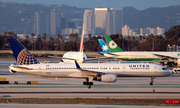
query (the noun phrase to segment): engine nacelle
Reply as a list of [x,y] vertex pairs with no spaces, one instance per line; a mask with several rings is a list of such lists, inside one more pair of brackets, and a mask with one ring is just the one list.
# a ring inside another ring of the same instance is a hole
[[180,66],[180,58],[178,58],[177,61],[177,66]]
[[17,72],[10,69],[8,70],[12,73],[16,73]]
[[103,82],[116,82],[117,76],[114,74],[106,74],[104,75],[98,75],[97,78],[93,79],[95,80]]

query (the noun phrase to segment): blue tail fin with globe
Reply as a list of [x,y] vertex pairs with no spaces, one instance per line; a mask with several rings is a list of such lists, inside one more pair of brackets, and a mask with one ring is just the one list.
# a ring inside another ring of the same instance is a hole
[[110,53],[108,46],[104,40],[102,39],[98,39],[98,41],[101,47],[103,53]]
[[39,64],[40,62],[26,49],[17,39],[11,38],[7,40],[9,41],[9,42],[14,55],[17,63],[19,65],[26,65],[35,64]]

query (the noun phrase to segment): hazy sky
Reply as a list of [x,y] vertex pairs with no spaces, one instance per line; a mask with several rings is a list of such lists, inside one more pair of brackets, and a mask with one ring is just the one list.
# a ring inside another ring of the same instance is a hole
[[32,3],[37,3],[49,5],[53,4],[57,4],[59,5],[64,4],[69,6],[73,6],[89,8],[93,8],[104,7],[109,8],[107,7],[114,8],[120,8],[124,7],[131,6],[139,10],[143,10],[150,7],[167,7],[173,5],[180,5],[180,0],[0,0],[0,1],[5,2],[10,2],[27,3],[27,4]]

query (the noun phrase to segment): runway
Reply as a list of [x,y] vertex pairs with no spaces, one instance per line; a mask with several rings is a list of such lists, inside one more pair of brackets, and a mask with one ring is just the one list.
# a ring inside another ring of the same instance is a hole
[[[8,71],[8,66],[10,65],[1,64],[0,67],[0,78],[7,78],[7,80],[11,83],[9,84],[1,84],[0,87],[0,97],[3,98],[101,98],[108,99],[106,98],[115,99],[155,99],[159,98],[166,99],[180,99],[180,74],[174,74],[174,76],[166,77],[158,77],[153,81],[155,81],[153,86],[149,86],[150,78],[148,77],[126,77],[118,78],[116,83],[106,83],[95,81],[94,80],[94,84],[90,90],[87,86],[82,85],[82,83],[85,79],[63,78],[57,78],[59,79],[52,78],[40,77],[21,73],[17,73],[13,74]],[[38,85],[27,85],[27,81],[38,81]],[[15,81],[18,81],[18,85],[14,84]]]

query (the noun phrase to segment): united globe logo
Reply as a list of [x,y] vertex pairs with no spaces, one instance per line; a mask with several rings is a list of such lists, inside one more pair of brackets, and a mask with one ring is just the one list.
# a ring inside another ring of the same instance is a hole
[[34,57],[27,49],[23,49],[19,54],[17,58],[17,64],[22,65],[36,64],[40,64],[39,63]]
[[112,49],[114,49],[118,46],[117,45],[112,39],[109,43],[109,47]]

